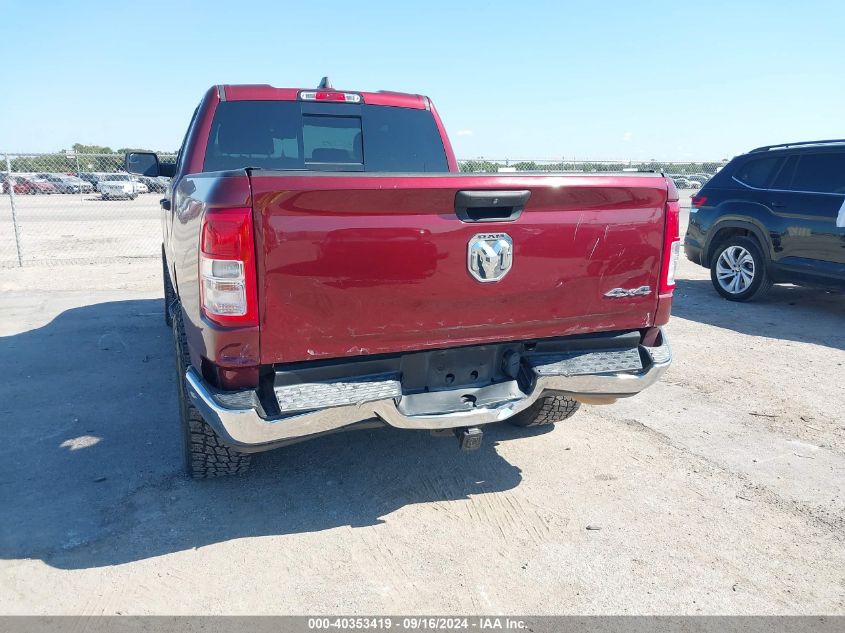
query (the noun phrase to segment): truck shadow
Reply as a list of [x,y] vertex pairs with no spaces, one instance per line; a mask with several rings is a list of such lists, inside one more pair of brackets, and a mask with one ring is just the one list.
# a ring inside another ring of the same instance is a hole
[[672,314],[681,318],[735,331],[743,334],[810,343],[845,351],[845,331],[841,328],[845,315],[845,294],[836,294],[813,288],[784,285],[775,285],[765,298],[747,303],[738,303],[725,300],[714,289],[709,279],[677,279]]
[[5,512],[0,527],[0,557],[6,559],[38,558],[57,568],[76,569],[119,564],[246,537],[288,534],[378,524],[395,511],[411,504],[457,500],[515,488],[521,481],[521,471],[497,454],[497,444],[536,433],[501,425],[488,428],[482,449],[473,453],[460,453],[455,440],[433,437],[427,433],[381,429],[335,434],[256,456],[251,474],[230,480],[190,481],[181,474],[170,334],[162,321],[160,299],[103,303],[67,310],[43,327],[0,339],[0,367],[12,368],[0,385],[0,417],[5,441],[0,449],[0,501]]

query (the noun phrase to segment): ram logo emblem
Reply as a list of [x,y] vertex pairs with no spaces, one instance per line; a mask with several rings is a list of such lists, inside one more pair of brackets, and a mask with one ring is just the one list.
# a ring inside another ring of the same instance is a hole
[[468,257],[467,264],[468,270],[473,277],[480,282],[495,282],[503,278],[512,267],[513,259],[513,242],[510,236],[504,233],[492,233],[490,234],[477,234],[468,242]]

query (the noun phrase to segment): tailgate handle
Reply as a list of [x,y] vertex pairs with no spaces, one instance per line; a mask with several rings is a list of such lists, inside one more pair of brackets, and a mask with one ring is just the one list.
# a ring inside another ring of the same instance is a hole
[[503,222],[516,220],[520,215],[531,194],[530,190],[502,191],[482,191],[469,190],[465,191],[458,191],[455,197],[455,213],[464,222]]

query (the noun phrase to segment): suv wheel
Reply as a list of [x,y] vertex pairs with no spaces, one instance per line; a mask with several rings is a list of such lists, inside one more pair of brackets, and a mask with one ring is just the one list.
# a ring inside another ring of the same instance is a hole
[[773,285],[768,276],[765,257],[756,241],[747,237],[737,236],[729,239],[718,246],[712,259],[711,268],[711,280],[718,293],[730,301],[747,301],[764,296]]
[[557,395],[541,397],[529,407],[507,420],[513,425],[523,427],[532,427],[548,425],[567,419],[576,413],[580,407],[580,403],[566,396]]
[[185,470],[190,477],[197,479],[210,478],[244,473],[249,469],[251,455],[240,452],[222,443],[219,437],[203,419],[197,408],[192,404],[185,387],[185,372],[190,362],[188,348],[180,308],[175,306],[173,312],[173,332],[176,352],[177,390]]

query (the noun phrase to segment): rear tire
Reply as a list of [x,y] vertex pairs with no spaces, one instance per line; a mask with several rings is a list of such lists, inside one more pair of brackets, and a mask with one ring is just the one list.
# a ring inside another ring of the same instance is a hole
[[187,341],[182,321],[181,310],[176,306],[173,313],[173,334],[176,352],[177,390],[185,472],[194,479],[204,479],[245,473],[249,469],[251,455],[240,452],[224,444],[216,433],[203,419],[198,409],[192,404],[185,387],[185,372],[190,362]]
[[718,294],[731,301],[743,302],[761,298],[770,290],[773,284],[768,274],[766,258],[756,240],[743,236],[732,236],[717,246],[711,259],[711,281]]
[[580,403],[568,397],[559,395],[541,397],[532,405],[508,420],[512,425],[523,427],[533,427],[549,425],[568,419],[576,413],[580,407]]

